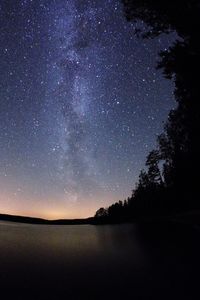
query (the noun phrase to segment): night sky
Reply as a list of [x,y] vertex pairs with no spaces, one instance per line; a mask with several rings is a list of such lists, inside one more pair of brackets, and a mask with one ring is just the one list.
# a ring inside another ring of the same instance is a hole
[[156,145],[156,135],[162,132],[163,125],[169,111],[175,104],[173,97],[173,84],[162,76],[161,72],[155,69],[156,63],[159,59],[158,52],[167,49],[174,39],[174,35],[162,35],[155,39],[143,40],[134,36],[135,25],[127,22],[124,16],[121,2],[116,0],[67,0],[30,0],[12,1],[0,1],[0,213],[8,213],[53,218],[67,218],[92,216],[99,207],[107,206],[114,202],[129,196],[136,182],[140,171],[144,166],[146,154]]

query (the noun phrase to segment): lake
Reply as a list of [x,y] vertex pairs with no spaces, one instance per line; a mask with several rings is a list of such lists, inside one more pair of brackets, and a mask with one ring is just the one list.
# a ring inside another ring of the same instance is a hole
[[21,298],[46,299],[111,299],[199,299],[200,249],[200,234],[198,230],[185,225],[171,224],[150,224],[136,225],[132,224],[118,225],[101,225],[97,226],[91,225],[35,225],[4,222],[0,222],[0,290],[7,293],[2,299],[9,299],[10,291],[16,295],[20,294]]

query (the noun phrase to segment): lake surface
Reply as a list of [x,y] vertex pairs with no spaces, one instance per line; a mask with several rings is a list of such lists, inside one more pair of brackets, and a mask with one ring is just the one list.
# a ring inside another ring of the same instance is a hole
[[4,222],[0,222],[0,292],[7,292],[3,299],[9,299],[9,293],[20,294],[21,298],[30,299],[107,299],[200,299],[200,293],[200,231],[184,225],[163,225],[159,224],[133,225],[102,225],[98,226],[88,225],[58,226],[50,225],[34,225]]

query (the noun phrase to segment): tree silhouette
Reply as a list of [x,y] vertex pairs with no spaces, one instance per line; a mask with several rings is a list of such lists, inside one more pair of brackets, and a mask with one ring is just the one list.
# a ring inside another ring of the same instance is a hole
[[198,29],[200,24],[199,13],[200,8],[199,4],[199,0],[177,0],[171,1],[163,0],[162,2],[158,0],[122,0],[122,1],[127,19],[135,22],[139,19],[145,22],[149,27],[145,33],[141,32],[142,35],[153,37],[162,33],[168,33],[174,30],[176,31],[180,37],[192,39],[194,37],[195,40],[198,35]]
[[97,218],[101,218],[106,216],[107,214],[107,212],[105,208],[102,207],[100,208],[96,211],[95,216]]
[[148,179],[151,185],[156,186],[161,185],[162,183],[162,179],[159,167],[158,165],[160,160],[160,154],[158,150],[153,150],[148,154],[146,162],[146,166],[148,167],[148,175],[147,173]]
[[[174,44],[166,51],[160,53],[161,59],[156,68],[161,68],[165,77],[174,81],[175,85],[174,95],[177,102],[177,106],[175,110],[171,110],[164,128],[164,132],[158,137],[158,145],[156,150],[152,150],[147,157],[146,164],[146,170],[142,170],[132,196],[120,204],[115,203],[106,209],[108,218],[112,216],[123,217],[125,221],[142,215],[168,213],[172,211],[200,208],[200,203],[196,196],[200,192],[198,187],[199,181],[198,171],[200,168],[200,144],[198,140],[200,129],[200,116],[199,83],[198,76],[200,69],[200,53],[199,36],[198,31],[200,27],[200,0],[191,1],[181,0],[168,1],[144,0],[122,0],[126,16],[128,21],[135,22],[136,26],[135,33],[142,38],[152,38],[162,33],[169,33],[175,30],[178,37]],[[145,31],[137,27],[138,20],[142,20],[146,25]]]
[[170,197],[174,197],[174,201],[178,201],[178,206],[188,208],[196,208],[200,206],[198,202],[190,195],[198,193],[198,176],[197,171],[200,166],[200,146],[198,139],[200,128],[199,85],[197,75],[200,69],[200,48],[198,38],[198,31],[200,27],[200,1],[162,1],[148,0],[144,1],[136,0],[123,0],[126,15],[127,19],[135,22],[139,19],[145,22],[147,26],[146,32],[140,32],[140,36],[147,38],[153,37],[163,33],[169,33],[175,30],[179,37],[169,50],[161,53],[161,60],[157,67],[162,69],[165,77],[174,80],[175,86],[174,96],[177,102],[177,108],[171,111],[164,129],[164,133],[158,137],[158,144],[160,159],[163,163],[163,174],[165,187],[172,191]]

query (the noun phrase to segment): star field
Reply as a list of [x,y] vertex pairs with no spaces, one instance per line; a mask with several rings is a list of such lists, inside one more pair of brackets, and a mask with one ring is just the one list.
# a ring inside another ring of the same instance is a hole
[[20,1],[5,1],[0,4],[0,63],[1,67],[0,82],[0,212],[22,214],[52,218],[86,217],[94,214],[95,210],[130,195],[148,153],[156,145],[156,135],[162,132],[163,124],[169,111],[175,104],[173,97],[173,83],[164,79],[160,71],[155,69],[156,63],[159,59],[159,51],[166,51],[174,39],[175,35],[162,35],[158,38],[147,40],[138,39],[134,34],[135,24],[129,23],[125,19],[121,2],[117,0],[86,1],[76,0],[22,0]]

